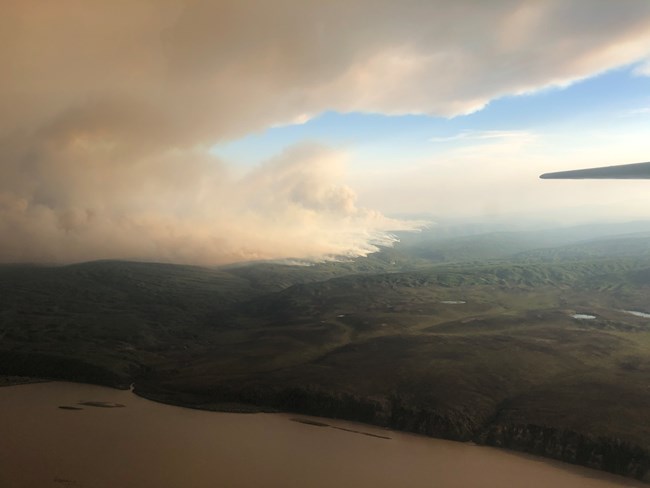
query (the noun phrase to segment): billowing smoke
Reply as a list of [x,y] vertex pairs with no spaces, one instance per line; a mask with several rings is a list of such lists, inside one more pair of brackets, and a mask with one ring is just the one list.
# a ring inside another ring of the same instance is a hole
[[627,0],[624,9],[610,0],[559,1],[425,1],[185,0],[62,0],[55,2],[16,0],[3,3],[0,30],[0,176],[0,261],[74,261],[99,258],[125,258],[207,263],[282,257],[317,258],[335,254],[358,255],[373,251],[373,243],[388,239],[386,232],[411,226],[357,207],[353,191],[343,185],[342,155],[314,145],[296,146],[242,177],[230,164],[211,157],[208,148],[216,142],[291,121],[302,120],[326,110],[456,115],[478,110],[495,97],[565,84],[603,70],[649,57],[650,2]]
[[414,228],[411,224],[385,218],[379,213],[357,208],[353,191],[342,184],[343,155],[319,146],[309,145],[297,146],[239,178],[217,159],[199,151],[160,148],[154,152],[132,149],[126,152],[129,161],[121,161],[116,144],[92,134],[79,134],[46,140],[40,148],[32,141],[22,148],[11,148],[22,164],[2,167],[2,181],[20,182],[20,188],[3,188],[0,201],[0,254],[7,261],[31,261],[64,262],[105,258],[152,259],[175,262],[211,264],[246,260],[294,257],[318,259],[343,255],[360,256],[376,250],[374,243],[386,241],[389,230]]

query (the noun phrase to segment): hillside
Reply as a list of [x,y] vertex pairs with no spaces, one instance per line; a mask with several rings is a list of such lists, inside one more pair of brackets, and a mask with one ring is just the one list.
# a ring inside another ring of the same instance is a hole
[[[18,265],[0,266],[0,374],[79,380],[122,387],[135,383],[138,394],[162,401],[208,409],[277,409],[352,419],[435,436],[508,447],[648,480],[650,465],[650,387],[650,317],[625,311],[649,312],[647,298],[650,292],[650,238],[639,233],[558,242],[549,233],[542,248],[534,249],[528,235],[494,234],[440,239],[437,249],[458,250],[454,258],[439,260],[440,254],[413,251],[413,241],[359,260],[302,266],[266,263],[216,268],[105,261],[57,267]],[[499,249],[508,255],[494,256],[493,249]]]

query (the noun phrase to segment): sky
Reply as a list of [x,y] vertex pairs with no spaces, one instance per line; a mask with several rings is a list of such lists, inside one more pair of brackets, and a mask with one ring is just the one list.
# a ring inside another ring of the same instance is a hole
[[0,80],[0,262],[68,263],[95,259],[135,259],[207,265],[249,260],[294,258],[313,259],[365,255],[393,241],[392,232],[415,229],[442,219],[578,222],[642,219],[650,218],[650,192],[645,181],[548,181],[537,178],[544,172],[650,160],[650,3],[645,0],[456,0],[328,0],[210,0],[61,0],[57,2],[6,1],[0,21],[0,61],[6,74]]

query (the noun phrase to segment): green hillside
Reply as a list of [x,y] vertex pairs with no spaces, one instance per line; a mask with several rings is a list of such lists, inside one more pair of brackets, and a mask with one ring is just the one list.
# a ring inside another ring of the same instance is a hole
[[[157,400],[200,408],[237,410],[276,409],[353,419],[434,436],[504,446],[644,479],[650,467],[650,318],[625,311],[650,312],[650,239],[642,235],[611,236],[550,246],[551,236],[543,248],[522,250],[522,241],[533,247],[527,236],[513,241],[512,235],[505,233],[470,237],[441,239],[436,248],[456,249],[455,258],[440,260],[437,251],[428,256],[407,243],[362,259],[305,266],[265,263],[216,268],[105,261],[58,267],[0,265],[0,373],[93,382],[123,387],[135,382],[137,393]],[[497,248],[510,255],[487,258]]]

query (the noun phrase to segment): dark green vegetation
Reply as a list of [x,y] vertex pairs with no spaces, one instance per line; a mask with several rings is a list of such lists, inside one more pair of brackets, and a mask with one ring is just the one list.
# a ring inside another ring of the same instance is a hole
[[[650,312],[650,235],[646,226],[587,228],[540,232],[505,232],[437,237],[436,231],[405,237],[402,244],[369,257],[348,262],[301,266],[264,263],[215,269],[146,263],[96,262],[62,267],[0,266],[0,374],[57,378],[126,387],[133,382],[139,395],[197,408],[243,411],[275,409],[362,421],[449,439],[470,440],[529,452],[650,480],[650,319],[629,315],[625,310]],[[573,313],[596,315],[595,320],[575,320]]]

